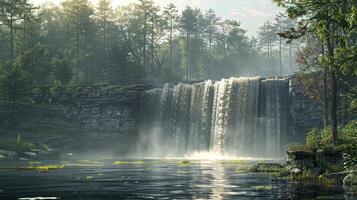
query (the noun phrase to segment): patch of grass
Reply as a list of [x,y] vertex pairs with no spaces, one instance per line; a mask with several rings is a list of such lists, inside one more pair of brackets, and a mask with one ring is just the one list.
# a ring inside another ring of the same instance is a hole
[[250,172],[250,168],[246,167],[237,167],[236,170],[237,173],[241,173]]
[[252,189],[257,190],[272,190],[274,187],[270,185],[263,185],[261,186],[253,186]]
[[189,165],[190,163],[190,161],[188,160],[184,160],[179,163],[182,165]]
[[243,164],[246,162],[243,160],[228,160],[220,162],[224,165],[238,165]]
[[337,184],[337,181],[334,179],[329,179],[319,176],[317,176],[309,170],[307,170],[302,173],[298,174],[291,174],[283,178],[289,181],[306,182],[311,182],[326,185],[333,185]]
[[37,166],[31,165],[27,165],[29,166],[14,166],[10,167],[10,169],[19,170],[32,170],[42,172],[47,172],[53,170],[63,169],[64,167],[64,165],[41,165]]
[[115,165],[122,165],[137,164],[144,164],[144,162],[142,161],[130,161],[132,162],[126,161],[116,161],[112,163]]

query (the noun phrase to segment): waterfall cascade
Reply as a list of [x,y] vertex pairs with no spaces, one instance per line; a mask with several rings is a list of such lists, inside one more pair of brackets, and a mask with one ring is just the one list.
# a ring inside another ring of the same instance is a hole
[[181,156],[196,152],[210,151],[237,156],[262,157],[277,157],[281,155],[284,138],[287,131],[287,122],[289,87],[289,79],[282,78],[266,79],[256,77],[252,78],[233,78],[214,81],[209,80],[205,82],[192,84],[180,84],[173,86],[166,84],[164,88],[146,91],[143,95],[141,107],[141,123],[140,127],[141,149],[151,155],[158,156]]

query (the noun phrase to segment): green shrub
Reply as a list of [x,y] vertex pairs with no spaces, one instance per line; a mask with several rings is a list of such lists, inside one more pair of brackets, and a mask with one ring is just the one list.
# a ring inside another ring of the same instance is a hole
[[311,150],[315,151],[319,149],[320,147],[321,136],[319,130],[315,128],[311,130],[308,134],[306,138],[306,147],[310,149]]
[[357,167],[357,121],[353,121],[348,124],[342,129],[340,134],[341,140],[341,148],[343,152],[343,157],[344,165],[345,169],[349,170],[356,169]]
[[326,128],[321,131],[317,130],[319,129],[313,128],[308,134],[306,138],[306,146],[309,150],[314,151],[316,151],[320,149],[327,149],[331,147],[332,143],[332,133],[330,128]]
[[291,174],[285,177],[285,179],[289,181],[306,182],[311,182],[320,184],[325,185],[334,185],[336,184],[336,180],[334,179],[330,179],[320,176],[318,176],[310,170],[307,170],[302,173],[298,174]]

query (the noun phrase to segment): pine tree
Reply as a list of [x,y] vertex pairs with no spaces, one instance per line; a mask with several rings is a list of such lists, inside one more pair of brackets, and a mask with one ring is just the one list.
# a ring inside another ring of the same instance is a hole
[[[79,81],[80,63],[83,59],[86,65],[87,63],[87,59],[88,55],[88,42],[92,35],[91,35],[94,31],[90,29],[93,22],[92,20],[92,16],[94,12],[89,1],[87,0],[67,0],[62,4],[66,19],[67,22],[72,33],[71,35],[74,42],[74,49],[76,53],[75,81],[78,85]],[[82,54],[84,54],[84,58],[80,58]],[[86,69],[87,73],[88,75],[88,69]]]
[[10,42],[9,40],[10,46],[10,60],[13,61],[15,57],[15,34],[16,30],[21,29],[26,30],[26,27],[21,27],[20,24],[26,24],[26,20],[28,20],[32,17],[33,17],[32,13],[35,9],[31,3],[30,4],[28,0],[1,0],[0,3],[0,21],[9,28],[10,32]]
[[172,71],[173,65],[173,34],[177,24],[178,17],[178,11],[177,7],[173,4],[172,3],[168,5],[165,8],[164,13],[164,17],[167,22],[168,22],[169,34],[169,42],[170,48],[169,46],[170,57],[170,61],[169,67],[170,65],[170,71]]

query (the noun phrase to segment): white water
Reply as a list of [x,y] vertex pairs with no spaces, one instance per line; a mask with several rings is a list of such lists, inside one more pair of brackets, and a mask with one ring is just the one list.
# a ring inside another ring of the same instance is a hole
[[[203,83],[189,84],[179,84],[175,86],[165,85],[164,89],[156,89],[148,91],[144,94],[141,109],[140,141],[138,143],[139,153],[149,156],[179,156],[190,155],[204,157],[224,157],[232,154],[235,158],[244,157],[278,157],[282,154],[283,139],[287,129],[286,125],[288,105],[289,85],[289,79],[262,79],[258,77],[251,78],[232,78],[214,82],[209,80]],[[201,153],[196,152],[210,152],[209,154]]]

